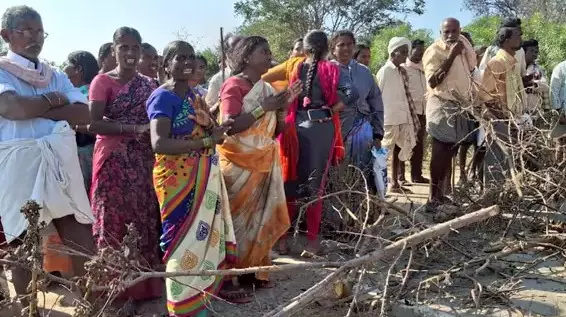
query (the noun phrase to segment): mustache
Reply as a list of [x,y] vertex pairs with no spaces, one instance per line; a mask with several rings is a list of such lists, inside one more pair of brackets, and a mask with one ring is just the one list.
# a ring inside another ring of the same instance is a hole
[[26,49],[37,48],[41,48],[42,46],[41,44],[37,43],[33,43],[28,45],[24,48]]

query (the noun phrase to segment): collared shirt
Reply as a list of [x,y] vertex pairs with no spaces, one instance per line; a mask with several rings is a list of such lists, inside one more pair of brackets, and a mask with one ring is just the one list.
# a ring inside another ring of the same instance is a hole
[[500,49],[497,53],[488,63],[483,76],[483,85],[482,90],[487,94],[485,100],[493,99],[497,100],[504,105],[516,115],[523,115],[525,111],[524,103],[526,99],[521,77],[521,70],[516,58],[505,51]]
[[376,76],[378,86],[382,93],[382,97],[384,106],[384,125],[398,125],[412,123],[407,95],[404,88],[403,77],[398,68],[389,59],[382,68],[378,72]]
[[[53,67],[53,73],[50,84],[45,88],[37,88],[21,80],[7,71],[0,69],[0,94],[11,91],[26,97],[36,96],[52,92],[59,92],[66,95],[70,103],[82,103],[87,104],[87,99],[80,89],[74,87],[66,75],[61,71]],[[5,141],[20,138],[39,138],[51,134],[56,122],[50,119],[42,118],[37,118],[13,121],[0,116],[0,141]],[[36,69],[35,63],[25,58],[10,51],[9,50],[6,58],[22,66],[32,69]],[[44,66],[49,67],[47,64],[39,63],[39,70]]]
[[[411,66],[407,65],[410,63],[405,63],[400,66],[406,69],[408,75],[409,83],[409,90],[415,105],[415,110],[417,115],[425,115],[426,100],[427,84],[425,75],[422,67],[422,63],[418,64],[412,64]],[[409,62],[409,60],[406,61]]]
[[550,82],[551,91],[552,107],[554,109],[561,110],[565,108],[566,104],[566,61],[563,61],[556,66],[553,71]]
[[[468,65],[468,61],[463,52],[454,59],[451,67],[445,76],[444,80],[434,89],[427,85],[428,95],[433,95],[446,100],[459,101],[452,92],[453,91],[463,98],[470,99],[473,92],[471,74],[470,70],[476,65]],[[443,63],[448,59],[450,52],[450,47],[441,38],[429,46],[425,52],[423,58],[423,66],[427,82],[440,68]]]
[[[492,45],[487,48],[483,56],[479,67],[480,71],[484,71],[487,67],[489,61],[498,53],[499,47]],[[527,73],[525,55],[523,47],[515,52],[516,65],[520,71],[521,76],[523,76]]]
[[[353,121],[356,111],[368,117],[369,121],[372,126],[374,135],[379,138],[383,138],[384,110],[381,93],[369,68],[352,59],[347,65],[342,64],[336,61],[332,61],[339,66],[341,73],[341,78],[346,77],[350,79],[347,84],[353,86],[348,89],[356,90],[357,96],[352,105],[347,105],[353,113],[352,118],[346,118],[352,120],[343,120],[346,121]],[[352,128],[349,123],[345,130]],[[347,109],[342,113],[347,114],[349,109]],[[349,131],[343,131],[345,134]]]
[[219,98],[220,90],[225,80],[230,77],[232,70],[227,65],[224,70],[224,80],[222,74],[222,70],[217,73],[210,79],[208,89],[205,100],[208,106],[208,107],[212,107],[218,102]]

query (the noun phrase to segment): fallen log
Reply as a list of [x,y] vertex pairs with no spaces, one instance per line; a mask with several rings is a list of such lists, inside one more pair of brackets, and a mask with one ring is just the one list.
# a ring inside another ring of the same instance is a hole
[[311,288],[295,297],[286,305],[281,305],[264,315],[264,317],[284,317],[291,316],[304,306],[314,300],[323,293],[323,289],[348,270],[369,262],[374,262],[397,254],[407,248],[413,247],[426,241],[449,233],[455,230],[490,218],[499,214],[500,210],[498,206],[494,205],[440,224],[435,225],[393,243],[382,249],[376,250],[361,257],[346,262],[340,267]]

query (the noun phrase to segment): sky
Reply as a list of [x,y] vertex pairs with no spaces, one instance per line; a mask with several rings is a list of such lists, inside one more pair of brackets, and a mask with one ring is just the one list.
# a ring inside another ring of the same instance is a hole
[[[128,26],[136,28],[142,36],[143,41],[151,44],[161,51],[169,41],[175,40],[177,32],[186,35],[190,43],[198,49],[215,46],[220,37],[220,27],[224,28],[225,33],[234,30],[243,21],[234,14],[233,8],[235,0],[120,0],[116,1],[104,0],[87,1],[83,0],[0,0],[0,10],[2,14],[9,6],[25,4],[32,7],[38,11],[42,17],[45,31],[49,34],[42,53],[42,58],[59,63],[64,62],[68,53],[78,50],[88,50],[96,56],[100,45],[111,41],[113,32],[119,27]],[[416,28],[428,28],[436,33],[443,18],[453,16],[461,20],[463,26],[474,18],[470,12],[462,11],[462,0],[428,0],[425,14],[420,16],[412,15],[401,18],[412,24]]]

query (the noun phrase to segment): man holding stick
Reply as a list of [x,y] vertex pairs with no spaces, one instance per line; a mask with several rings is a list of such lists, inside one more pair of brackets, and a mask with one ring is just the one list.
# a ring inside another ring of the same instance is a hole
[[231,34],[227,34],[222,44],[224,51],[226,55],[226,65],[221,65],[222,69],[211,78],[209,82],[208,92],[206,96],[205,100],[212,114],[218,110],[219,103],[218,105],[220,89],[222,85],[227,78],[231,76],[231,65],[230,54],[233,48],[242,38],[241,36]]

